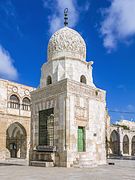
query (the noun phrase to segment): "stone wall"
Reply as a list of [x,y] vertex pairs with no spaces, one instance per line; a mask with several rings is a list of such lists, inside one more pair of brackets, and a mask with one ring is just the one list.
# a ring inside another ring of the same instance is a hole
[[66,58],[66,60],[64,57],[58,60],[55,60],[47,62],[48,63],[43,64],[42,69],[40,84],[40,88],[45,87],[47,86],[46,81],[47,83],[47,77],[50,76],[52,77],[52,82],[55,83],[59,81],[67,78],[75,81],[80,82],[80,78],[82,74],[83,75],[86,77],[87,83],[88,85],[93,86],[94,86],[93,82],[92,73],[92,63],[94,62],[86,62],[79,60],[75,60],[70,58]]
[[[54,84],[51,84],[44,88],[40,88],[33,92],[32,93],[32,110],[31,133],[31,139],[30,160],[33,160],[33,154],[35,154],[36,148],[39,144],[38,145],[39,125],[39,111],[50,108],[54,108],[54,127],[55,131],[54,136],[54,144],[57,149],[55,156],[54,162],[56,166],[63,166],[70,167],[76,165],[80,167],[93,166],[106,163],[105,144],[105,112],[106,114],[105,105],[106,107],[105,98],[105,91],[77,82],[67,79],[65,79]],[[85,152],[78,152],[77,141],[77,134],[78,126],[85,127],[86,140],[86,148]]]

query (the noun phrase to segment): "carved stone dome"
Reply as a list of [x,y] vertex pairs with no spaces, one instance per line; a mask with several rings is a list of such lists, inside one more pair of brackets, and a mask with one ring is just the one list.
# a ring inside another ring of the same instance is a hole
[[65,57],[74,59],[78,59],[84,61],[86,60],[86,45],[84,40],[78,32],[70,28],[66,27],[64,27],[54,33],[51,38],[48,44],[48,61],[56,59],[59,59]]

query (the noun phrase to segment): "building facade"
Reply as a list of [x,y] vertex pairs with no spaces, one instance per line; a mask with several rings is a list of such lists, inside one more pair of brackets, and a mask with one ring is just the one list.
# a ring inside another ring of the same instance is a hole
[[1,160],[9,158],[22,158],[24,159],[29,157],[29,153],[30,135],[30,120],[31,114],[30,107],[31,101],[30,96],[30,92],[34,90],[34,88],[20,84],[15,83],[7,80],[0,79],[0,158]]
[[64,27],[53,34],[48,44],[48,57],[47,62],[43,64],[42,69],[40,83],[40,87],[31,93],[32,106],[31,107],[32,112],[31,127],[30,163],[30,165],[34,165],[34,163],[52,162],[52,165],[66,167],[91,167],[106,163],[105,138],[106,95],[105,91],[98,88],[94,85],[92,75],[92,61],[86,63],[86,46],[85,42],[78,32],[67,27]]

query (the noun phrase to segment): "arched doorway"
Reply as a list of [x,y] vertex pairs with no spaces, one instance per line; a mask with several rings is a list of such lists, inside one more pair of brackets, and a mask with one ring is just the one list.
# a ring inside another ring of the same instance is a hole
[[16,122],[12,124],[11,124],[7,130],[6,133],[6,147],[9,151],[10,153],[10,157],[13,158],[20,158],[24,159],[26,158],[27,148],[27,136],[25,128],[20,124],[21,123]]
[[110,137],[110,146],[111,154],[114,155],[120,155],[120,144],[119,135],[117,131],[115,130],[113,130]]
[[133,136],[132,141],[132,156],[135,156],[135,136]]
[[125,135],[123,139],[123,154],[129,154],[129,139],[127,135]]

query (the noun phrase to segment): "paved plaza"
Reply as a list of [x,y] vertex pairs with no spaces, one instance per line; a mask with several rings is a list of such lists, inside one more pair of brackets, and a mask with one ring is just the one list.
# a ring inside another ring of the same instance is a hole
[[135,160],[109,160],[109,162],[113,162],[116,164],[114,165],[107,165],[101,166],[94,168],[83,169],[77,168],[60,168],[56,167],[52,168],[34,167],[27,166],[25,161],[24,160],[20,161],[10,160],[11,161],[6,161],[0,162],[0,180],[88,180],[135,180]]

